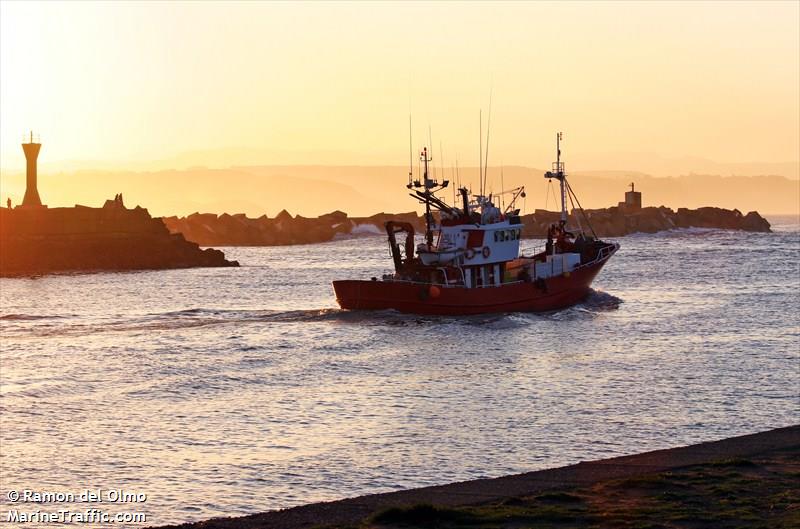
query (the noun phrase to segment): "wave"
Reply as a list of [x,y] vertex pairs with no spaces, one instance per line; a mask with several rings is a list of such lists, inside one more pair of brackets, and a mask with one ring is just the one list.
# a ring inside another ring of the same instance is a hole
[[361,231],[355,232],[356,231],[348,233],[338,233],[333,236],[333,241],[342,241],[358,239],[371,238],[378,237],[383,234],[370,231]]
[[633,232],[625,235],[624,237],[633,237],[638,238],[642,237],[655,238],[669,238],[689,236],[705,236],[710,234],[719,233],[739,232],[740,230],[704,227],[677,227],[671,229],[658,231],[653,233],[643,232]]
[[55,315],[40,315],[18,314],[8,314],[6,315],[0,315],[0,321],[30,321],[50,319],[63,319],[69,316]]

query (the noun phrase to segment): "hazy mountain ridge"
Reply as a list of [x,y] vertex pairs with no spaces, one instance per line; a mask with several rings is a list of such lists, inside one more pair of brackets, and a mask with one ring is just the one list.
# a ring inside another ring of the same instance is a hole
[[[129,171],[79,171],[72,173],[39,172],[39,190],[44,202],[52,206],[80,204],[96,205],[122,191],[127,204],[145,206],[155,215],[187,215],[194,212],[243,213],[255,217],[263,215],[274,216],[282,209],[306,216],[315,216],[339,209],[355,216],[367,216],[379,211],[408,211],[417,205],[407,195],[408,167],[395,166],[238,166],[225,169],[194,168],[190,169],[137,172]],[[753,176],[729,176],[694,174],[672,177],[657,177],[634,171],[576,171],[571,174],[571,184],[585,208],[599,208],[611,206],[622,200],[630,182],[635,182],[636,190],[643,192],[643,205],[693,208],[712,206],[771,214],[800,213],[800,181],[777,175]],[[499,191],[503,182],[505,189],[526,185],[527,198],[519,203],[526,210],[554,208],[555,184],[551,191],[543,169],[509,166],[504,168],[490,167],[487,191]],[[23,173],[4,172],[0,178],[3,201],[9,194],[17,205],[24,194],[25,177]],[[477,167],[442,170],[434,167],[432,173],[439,177],[459,181],[477,191]],[[439,195],[451,201],[453,185]]]
[[[344,168],[359,166],[400,168],[407,174],[406,165],[393,163],[381,163],[387,159],[384,155],[336,150],[292,151],[258,148],[237,147],[229,148],[201,149],[183,152],[164,159],[111,161],[107,160],[40,160],[40,169],[51,172],[62,171],[71,173],[86,170],[109,172],[127,171],[144,172],[157,172],[165,170],[177,170],[267,167],[313,167]],[[741,175],[747,176],[764,175],[777,175],[796,180],[800,179],[800,161],[770,161],[720,162],[698,156],[671,157],[651,152],[570,153],[567,160],[568,170],[584,173],[638,173],[661,177],[692,174]],[[17,164],[7,165],[7,160],[0,161],[0,173],[24,171],[24,159],[21,157],[11,160]],[[449,169],[455,160],[447,159],[444,163]],[[434,163],[439,164],[438,153],[434,153]],[[271,164],[263,164],[263,160],[271,160]]]

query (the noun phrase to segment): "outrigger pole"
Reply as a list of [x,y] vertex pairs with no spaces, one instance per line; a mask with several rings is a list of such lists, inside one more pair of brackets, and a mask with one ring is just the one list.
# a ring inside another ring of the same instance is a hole
[[456,215],[457,213],[454,209],[441,199],[437,197],[431,193],[427,199],[425,193],[415,190],[414,193],[409,193],[409,196],[416,199],[421,203],[425,203],[426,200],[429,200],[431,205],[432,206],[441,211],[452,215]]

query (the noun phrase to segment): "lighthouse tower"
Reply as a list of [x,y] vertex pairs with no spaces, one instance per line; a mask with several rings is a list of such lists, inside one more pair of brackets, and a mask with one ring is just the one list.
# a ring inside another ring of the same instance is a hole
[[41,207],[42,205],[37,186],[37,161],[41,146],[41,143],[35,142],[32,131],[28,143],[23,143],[22,146],[27,162],[26,173],[26,190],[22,204],[23,207]]

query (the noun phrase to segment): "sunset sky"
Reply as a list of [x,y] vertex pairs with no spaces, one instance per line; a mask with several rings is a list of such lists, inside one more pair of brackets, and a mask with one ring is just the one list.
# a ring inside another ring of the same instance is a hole
[[25,167],[19,143],[23,132],[32,129],[43,138],[42,165],[53,170],[101,162],[120,168],[224,167],[240,164],[408,164],[408,113],[412,112],[415,149],[426,141],[430,125],[435,156],[449,165],[458,157],[461,166],[478,164],[478,109],[486,121],[492,93],[490,163],[544,167],[552,160],[554,131],[565,130],[573,169],[626,169],[625,156],[699,157],[720,162],[797,162],[800,156],[800,3],[796,2],[669,2],[463,3],[258,3],[164,2],[66,3],[3,2],[0,14],[0,166],[14,172]]

